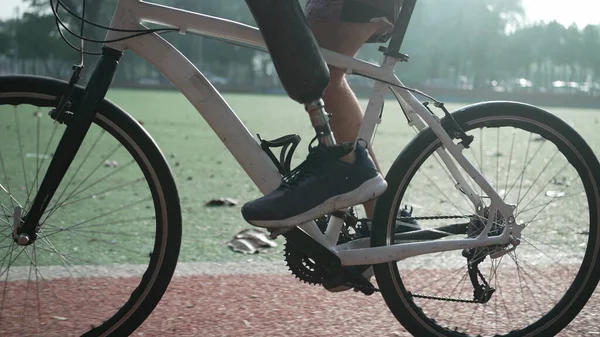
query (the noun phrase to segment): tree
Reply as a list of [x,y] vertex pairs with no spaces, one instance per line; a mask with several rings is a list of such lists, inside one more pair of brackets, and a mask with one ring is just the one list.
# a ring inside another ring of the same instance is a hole
[[[86,7],[85,16],[86,20],[107,26],[110,23],[111,15],[116,5],[116,0],[87,0],[81,1],[75,0],[61,0],[62,4],[74,13],[82,15],[84,1]],[[52,13],[49,0],[23,0],[30,4],[30,12],[40,17],[46,17],[54,24],[55,19]],[[63,8],[59,6],[58,13],[65,24],[71,31],[80,34],[81,20],[69,13]],[[103,40],[106,31],[88,24],[84,24],[84,36],[92,40]],[[86,41],[84,45],[84,50],[92,52],[100,52],[100,43]],[[97,57],[93,55],[84,55],[84,63],[88,69],[92,67]],[[79,39],[64,31],[64,35],[69,39],[73,45],[79,47]],[[73,50],[71,62],[75,63],[79,62],[79,55]],[[89,77],[92,71],[84,71],[82,74],[84,83]],[[57,28],[54,26],[51,30],[55,32]],[[59,42],[66,46],[64,41]],[[54,1],[55,7],[58,2]]]
[[582,30],[582,46],[581,53],[579,57],[582,66],[589,71],[590,81],[593,83],[600,74],[600,58],[597,56],[600,55],[600,32],[598,26],[588,25]]
[[15,20],[8,20],[6,21],[0,21],[0,55],[11,56],[14,52],[14,30]]
[[16,25],[15,40],[23,43],[18,43],[18,57],[28,59],[62,59],[74,56],[74,53],[69,51],[62,40],[55,26],[54,16],[32,13],[25,13]]
[[[590,26],[580,29],[576,26],[565,27],[557,22],[525,24],[521,0],[458,0],[452,1],[420,0],[416,7],[401,51],[410,55],[410,63],[398,65],[397,69],[409,85],[424,83],[430,79],[439,79],[447,85],[458,85],[460,78],[466,77],[477,87],[483,86],[490,80],[506,80],[524,77],[532,80],[536,85],[550,89],[552,81],[561,79],[567,81],[595,81],[600,74],[600,32],[598,26]],[[64,69],[78,61],[79,55],[67,47],[58,34],[49,6],[49,0],[22,0],[32,5],[30,11],[17,18],[0,23],[0,54],[22,63],[59,62],[65,63]],[[207,38],[171,33],[161,35],[180,50],[202,70],[230,78],[230,82],[243,84],[278,83],[278,77],[272,73],[269,54]],[[154,2],[256,25],[245,1],[198,0],[155,0]],[[126,53],[117,73],[116,81],[137,81],[142,78],[159,76],[150,65],[133,53]],[[86,0],[86,18],[95,23],[109,25],[117,0]],[[378,63],[383,57],[378,44],[369,44],[360,51],[358,57]],[[62,9],[59,15],[74,32],[79,32],[80,21]],[[85,37],[102,41],[107,31],[86,25]],[[61,0],[72,12],[81,13],[83,0]],[[94,64],[94,57],[86,57],[87,76]],[[86,50],[99,51],[101,45],[87,42]],[[71,42],[78,45],[78,39],[69,36]]]

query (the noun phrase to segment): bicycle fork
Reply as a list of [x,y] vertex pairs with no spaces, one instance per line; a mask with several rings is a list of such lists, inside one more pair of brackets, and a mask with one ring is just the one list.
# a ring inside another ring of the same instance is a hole
[[[19,245],[29,245],[35,241],[37,232],[41,226],[40,221],[49,204],[65,175],[84,139],[95,117],[96,112],[107,91],[114,77],[118,64],[124,52],[107,47],[103,47],[101,56],[97,62],[93,72],[80,100],[72,116],[65,120],[66,129],[61,138],[31,206],[29,210],[23,210],[18,205],[13,214],[18,215],[23,211],[27,212],[22,218],[14,220],[13,238]],[[74,78],[79,75],[76,71],[60,101],[61,108],[69,98],[76,81]],[[52,116],[59,121],[60,116]]]

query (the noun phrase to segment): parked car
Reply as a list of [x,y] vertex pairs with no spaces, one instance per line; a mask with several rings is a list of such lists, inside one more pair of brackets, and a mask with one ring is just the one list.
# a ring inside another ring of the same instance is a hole
[[552,82],[552,92],[555,93],[560,93],[571,94],[580,92],[580,84],[576,82],[557,81],[553,81],[555,82]]

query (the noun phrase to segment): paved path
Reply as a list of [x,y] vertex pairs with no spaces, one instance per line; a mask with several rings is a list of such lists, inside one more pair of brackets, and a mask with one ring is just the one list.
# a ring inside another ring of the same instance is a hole
[[[180,264],[167,292],[154,312],[134,334],[136,336],[410,336],[391,314],[379,294],[367,296],[351,291],[336,294],[327,292],[320,287],[307,285],[298,281],[287,272],[282,262],[256,263]],[[1,336],[69,336],[86,322],[85,310],[97,310],[99,306],[114,307],[119,303],[91,295],[93,291],[115,295],[120,291],[126,294],[128,290],[124,281],[115,282],[110,276],[126,277],[136,273],[133,266],[121,266],[108,269],[88,270],[98,277],[81,281],[82,293],[78,294],[60,282],[66,282],[56,273],[53,281],[55,296],[70,305],[72,316],[47,313],[47,318],[36,329],[17,329],[18,320],[4,320],[0,330]],[[559,336],[600,336],[600,321],[596,308],[600,308],[600,297],[595,295],[579,317]],[[457,315],[468,319],[469,315]]]

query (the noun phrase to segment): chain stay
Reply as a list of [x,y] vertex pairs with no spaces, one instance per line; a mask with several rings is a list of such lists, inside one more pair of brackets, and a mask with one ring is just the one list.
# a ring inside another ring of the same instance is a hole
[[[483,302],[471,299],[458,298],[443,296],[435,296],[408,292],[412,297],[444,301],[450,302],[471,303],[481,303]],[[413,217],[399,217],[398,219],[402,221],[405,220],[416,220],[414,221],[423,220],[451,219],[457,219],[470,218],[473,216],[455,215],[450,215],[448,216],[435,216]],[[361,285],[357,285],[349,283],[343,284],[350,287],[352,287],[357,291],[362,289],[369,290],[376,292],[380,292],[379,288],[373,287],[366,287]],[[478,269],[477,271],[478,275],[481,279],[485,287],[489,287],[489,285],[485,278]]]
[[[472,303],[481,303],[480,301],[465,299],[448,297],[425,295],[426,294],[409,293],[413,297],[429,299],[445,301],[453,302]],[[405,220],[416,220],[414,221],[423,220],[451,219],[457,219],[470,218],[473,216],[457,215],[451,215],[449,216],[436,216],[414,217],[399,217],[398,219],[402,221]],[[380,292],[380,290],[373,286],[367,286],[345,282],[346,283],[341,284],[355,289],[355,291],[372,292]],[[489,286],[487,282],[479,270],[478,274],[482,279],[485,286]]]

